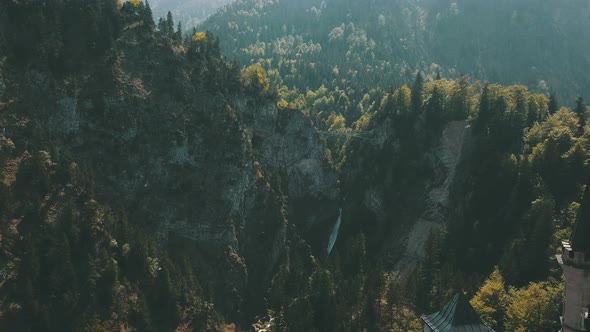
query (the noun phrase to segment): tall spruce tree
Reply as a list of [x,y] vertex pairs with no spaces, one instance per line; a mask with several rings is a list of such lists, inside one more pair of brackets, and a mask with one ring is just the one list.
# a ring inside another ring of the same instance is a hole
[[174,34],[174,25],[172,13],[169,11],[167,15],[166,24],[166,28],[167,26],[166,32],[169,37],[172,37]]
[[414,115],[420,112],[422,108],[423,104],[423,97],[424,83],[422,75],[420,71],[417,72],[412,88],[411,93],[411,110]]
[[436,131],[442,124],[444,116],[444,96],[441,90],[438,85],[435,85],[433,89],[432,94],[426,105],[425,116],[426,125],[429,130]]
[[549,98],[548,109],[550,114],[552,114],[556,113],[559,109],[559,105],[556,94],[553,92],[552,91]]
[[182,31],[183,31],[182,27],[182,23],[179,21],[177,26],[177,30],[175,35],[175,39],[179,41],[182,41],[182,35],[183,35]]
[[151,28],[153,28],[155,25],[151,8],[148,0],[145,1],[145,6],[143,14],[143,20],[145,25]]
[[579,134],[583,134],[583,128],[585,127],[586,123],[586,117],[585,113],[586,107],[584,101],[582,97],[579,97],[576,101],[575,113],[578,115],[579,119]]
[[167,34],[167,24],[165,19],[161,17],[159,19],[158,26],[158,30],[162,33]]
[[490,84],[486,83],[483,89],[480,97],[479,108],[478,116],[475,122],[474,130],[477,132],[481,132],[484,128],[488,127],[493,116],[493,111],[491,103],[490,93],[489,89],[489,85]]

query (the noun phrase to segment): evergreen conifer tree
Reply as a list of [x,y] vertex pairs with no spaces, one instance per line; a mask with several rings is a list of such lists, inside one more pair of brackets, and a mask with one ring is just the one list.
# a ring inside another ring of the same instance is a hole
[[182,24],[179,20],[177,27],[177,30],[175,35],[175,39],[179,41],[182,41]]
[[167,26],[166,32],[169,37],[172,37],[174,34],[174,25],[172,13],[169,11],[167,15],[166,24],[166,28]]
[[548,107],[550,115],[555,113],[559,110],[559,106],[556,94],[553,91],[550,95]]
[[582,97],[579,97],[576,101],[575,113],[578,115],[579,119],[579,134],[583,134],[583,128],[585,127],[586,123],[586,118],[585,113],[586,107],[584,101]]
[[145,1],[145,6],[143,14],[143,20],[145,25],[151,28],[153,28],[155,25],[151,8],[148,0]]
[[161,17],[159,19],[158,26],[158,30],[162,33],[167,33],[167,25],[165,20]]
[[411,93],[411,106],[412,114],[416,114],[421,111],[423,103],[423,97],[424,83],[422,75],[420,70],[416,75],[412,88]]

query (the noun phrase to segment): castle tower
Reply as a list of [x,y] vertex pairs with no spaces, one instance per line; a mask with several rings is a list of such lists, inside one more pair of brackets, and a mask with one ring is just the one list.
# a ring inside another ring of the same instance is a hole
[[561,332],[567,332],[590,331],[589,311],[590,305],[590,182],[586,187],[582,202],[576,219],[576,223],[569,242],[564,240],[562,243],[562,253],[556,257],[564,272],[566,284],[563,309],[563,313],[561,318],[562,328]]

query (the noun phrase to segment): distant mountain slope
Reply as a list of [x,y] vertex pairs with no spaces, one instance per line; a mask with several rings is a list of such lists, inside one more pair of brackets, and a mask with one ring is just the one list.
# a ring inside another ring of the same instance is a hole
[[589,96],[590,77],[581,70],[590,66],[590,4],[586,1],[542,1],[538,0],[494,1],[373,0],[369,1],[329,0],[325,1],[315,0],[293,1],[242,0],[230,5],[204,22],[200,28],[210,30],[222,39],[221,46],[227,56],[239,59],[242,63],[259,62],[278,70],[285,84],[303,89],[317,89],[321,84],[365,90],[377,86],[384,89],[410,82],[415,70],[421,70],[433,75],[440,70],[443,76],[452,77],[467,74],[477,79],[506,84],[523,84],[542,92],[554,89],[565,103],[572,104],[578,95]]
[[168,11],[172,12],[175,18],[182,22],[183,25],[187,28],[192,27],[196,25],[220,8],[232,1],[233,0],[151,0],[150,4],[152,8],[154,16],[156,20],[160,17],[166,17]]

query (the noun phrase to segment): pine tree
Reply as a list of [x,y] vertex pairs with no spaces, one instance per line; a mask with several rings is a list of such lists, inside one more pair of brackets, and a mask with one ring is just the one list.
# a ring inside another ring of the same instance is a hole
[[182,41],[182,24],[179,20],[177,27],[176,36],[175,34],[175,39],[179,41]]
[[549,101],[548,105],[549,113],[552,114],[556,113],[559,109],[559,105],[556,94],[553,91],[550,95]]
[[172,37],[174,34],[174,25],[172,13],[169,11],[167,15],[166,24],[166,32],[169,37]]
[[489,127],[491,120],[493,116],[493,110],[491,104],[491,100],[490,96],[489,85],[486,83],[482,91],[480,98],[479,107],[479,111],[477,119],[475,123],[474,131],[479,132],[483,131],[485,128]]
[[167,24],[165,20],[161,17],[159,19],[158,26],[158,30],[162,33],[167,33]]
[[435,131],[441,126],[444,119],[444,96],[437,84],[436,84],[433,89],[432,94],[426,106],[426,110],[425,119],[427,128]]
[[582,134],[584,128],[586,124],[586,114],[585,116],[586,107],[584,101],[582,97],[579,97],[576,101],[575,113],[578,115],[579,121],[579,134]]
[[330,330],[335,319],[335,283],[332,274],[326,270],[321,269],[313,274],[310,279],[310,297],[315,313],[315,320],[316,326],[321,326],[323,331]]
[[286,332],[288,331],[288,327],[285,316],[284,310],[282,307],[281,309],[275,318],[275,323],[274,327],[273,332]]
[[402,308],[403,308],[404,300],[403,298],[404,292],[401,285],[399,276],[396,272],[389,276],[388,287],[385,296],[386,296],[388,312],[390,313],[389,321],[391,325],[397,320]]
[[449,116],[453,119],[463,119],[467,117],[471,108],[470,101],[470,93],[469,89],[470,85],[469,79],[467,76],[463,76],[454,82],[450,95],[449,107],[449,111],[452,112]]
[[419,70],[415,78],[414,83],[411,90],[411,106],[412,114],[415,115],[419,113],[422,109],[423,103],[423,96],[424,84],[422,75]]
[[151,28],[153,28],[155,25],[151,8],[148,0],[145,1],[145,6],[143,16],[144,16],[143,19],[145,25]]

